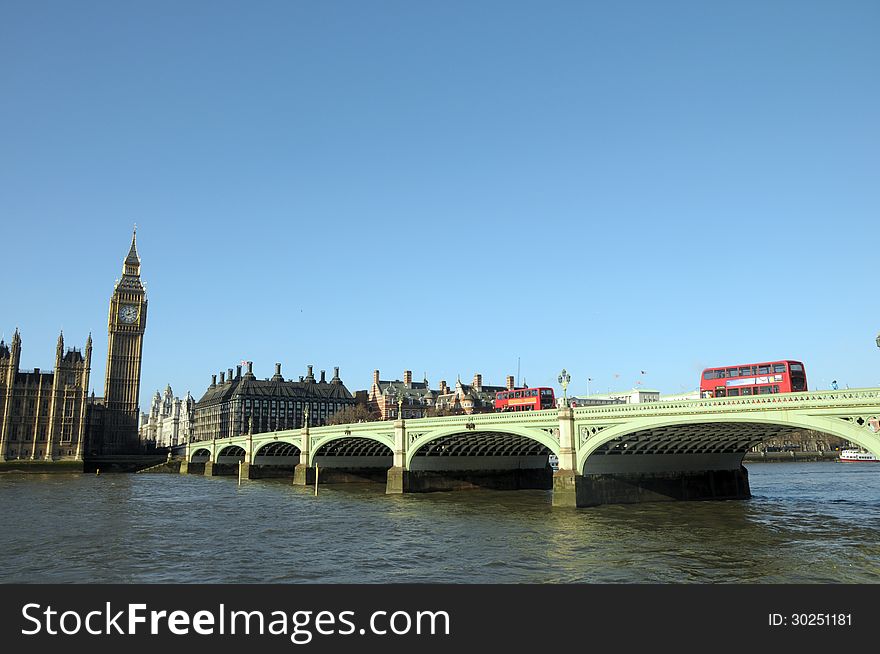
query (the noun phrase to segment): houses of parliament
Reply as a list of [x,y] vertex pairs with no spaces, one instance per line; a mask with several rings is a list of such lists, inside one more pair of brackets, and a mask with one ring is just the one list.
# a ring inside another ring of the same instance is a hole
[[8,344],[0,339],[0,461],[81,461],[91,456],[135,453],[139,450],[138,429],[138,400],[140,385],[143,339],[147,318],[147,298],[140,276],[140,261],[134,232],[128,255],[124,258],[122,275],[115,285],[109,304],[106,373],[103,398],[88,394],[92,354],[92,338],[88,337],[83,348],[66,348],[63,333],[59,335],[56,347],[54,370],[50,372],[20,370],[22,339],[17,328]]

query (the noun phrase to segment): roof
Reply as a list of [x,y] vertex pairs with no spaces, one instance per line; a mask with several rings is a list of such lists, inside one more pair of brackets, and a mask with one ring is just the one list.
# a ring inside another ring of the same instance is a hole
[[343,384],[329,382],[321,383],[303,381],[265,380],[250,379],[244,376],[208,388],[197,404],[218,403],[228,401],[235,397],[282,398],[307,399],[354,400],[353,396]]

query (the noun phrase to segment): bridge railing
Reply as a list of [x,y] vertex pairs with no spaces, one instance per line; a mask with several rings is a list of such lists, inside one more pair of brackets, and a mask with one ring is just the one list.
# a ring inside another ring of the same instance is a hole
[[718,398],[705,398],[693,400],[663,401],[629,404],[602,405],[574,408],[574,417],[585,417],[597,415],[627,415],[635,413],[661,413],[676,409],[697,412],[714,412],[777,409],[818,408],[838,406],[869,405],[874,404],[880,407],[880,388],[830,391],[812,391]]

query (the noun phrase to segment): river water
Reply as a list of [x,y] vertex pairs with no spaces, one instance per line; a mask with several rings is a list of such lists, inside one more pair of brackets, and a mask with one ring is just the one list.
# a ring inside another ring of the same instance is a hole
[[329,583],[451,582],[456,583],[682,583],[880,583],[880,465],[827,463],[749,464],[752,500],[602,506],[585,509],[552,509],[547,491],[472,491],[386,496],[382,484],[321,486],[317,498],[312,488],[295,487],[283,480],[254,480],[239,486],[235,478],[156,474],[124,475],[0,475],[0,582],[152,583],[177,582],[232,583],[312,582]]

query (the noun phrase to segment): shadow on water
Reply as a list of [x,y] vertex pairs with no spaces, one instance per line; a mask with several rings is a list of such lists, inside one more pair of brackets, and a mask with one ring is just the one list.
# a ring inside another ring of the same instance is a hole
[[473,491],[386,496],[382,484],[322,485],[316,498],[312,487],[297,487],[284,480],[257,480],[238,485],[233,478],[174,475],[6,475],[0,478],[0,520],[17,528],[3,530],[0,540],[5,555],[0,580],[47,582],[314,582],[339,583],[438,582],[470,583],[571,582],[606,583],[775,583],[822,582],[877,583],[880,576],[880,470],[829,463],[750,465],[753,500],[604,506],[578,510],[551,508],[549,491]]

